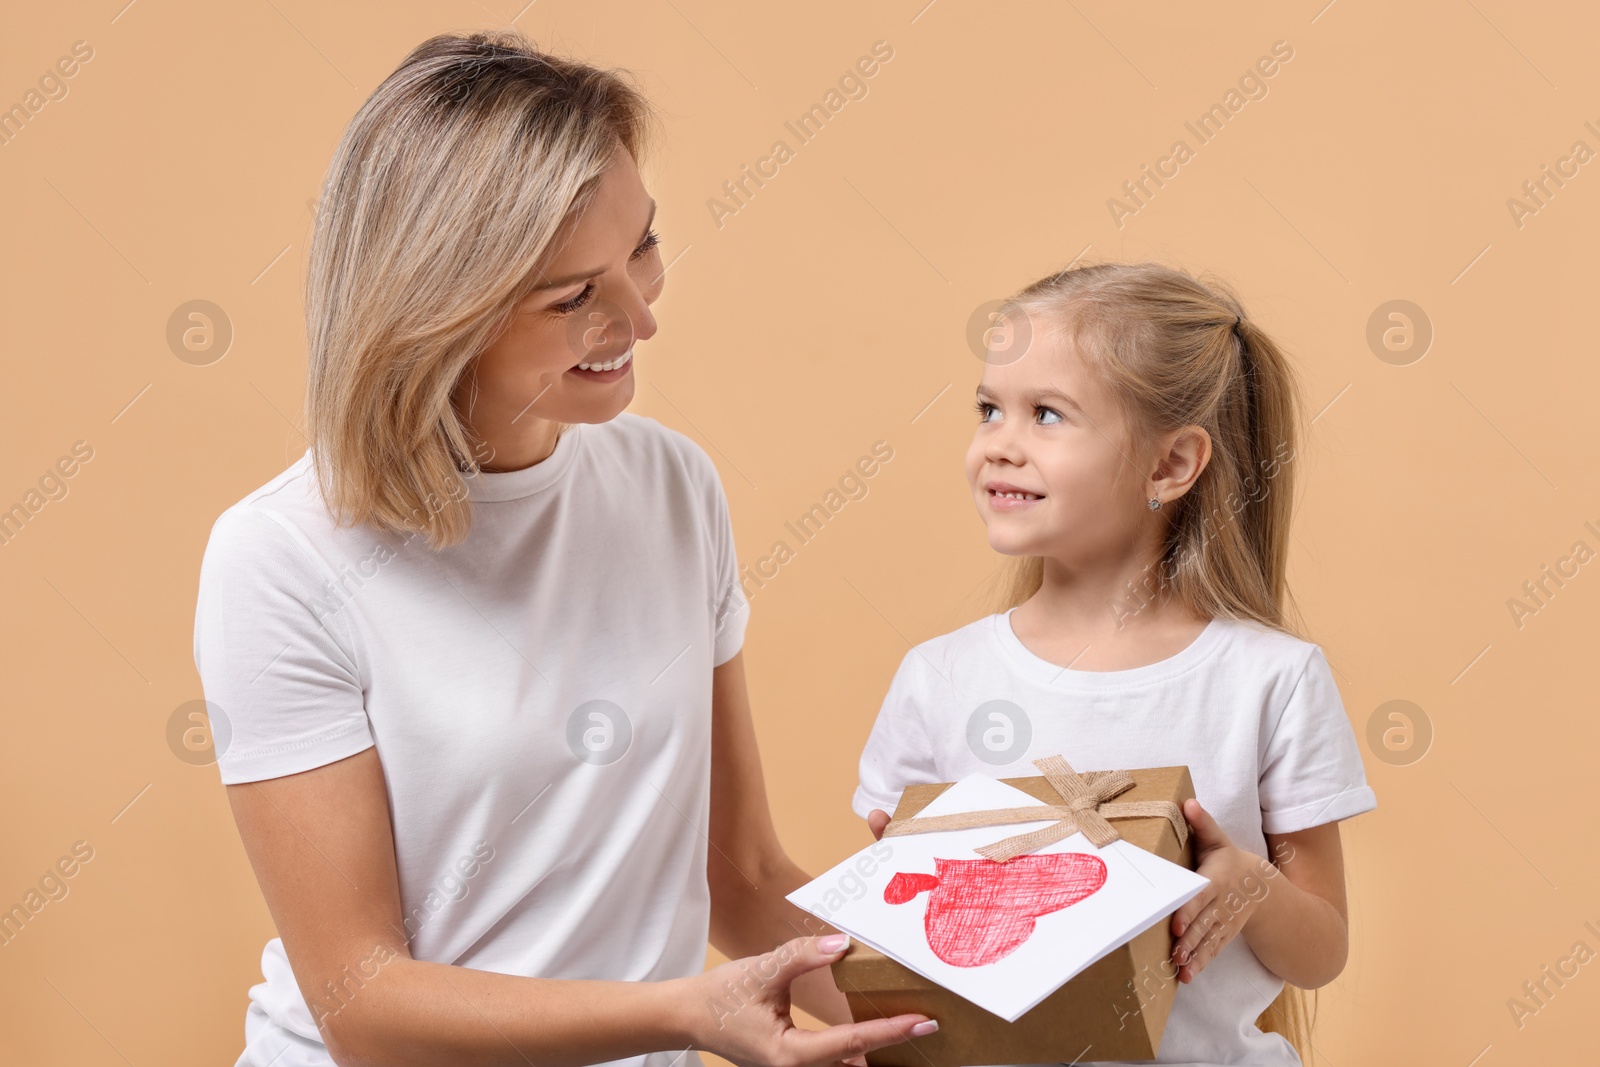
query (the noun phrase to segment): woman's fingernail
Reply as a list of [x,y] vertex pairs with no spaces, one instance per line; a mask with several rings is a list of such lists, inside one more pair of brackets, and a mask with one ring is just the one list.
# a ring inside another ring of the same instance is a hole
[[930,1019],[911,1026],[909,1033],[913,1036],[926,1036],[937,1031],[939,1027],[936,1020]]
[[849,934],[835,934],[819,938],[817,942],[817,948],[823,955],[833,954],[842,950],[849,944]]

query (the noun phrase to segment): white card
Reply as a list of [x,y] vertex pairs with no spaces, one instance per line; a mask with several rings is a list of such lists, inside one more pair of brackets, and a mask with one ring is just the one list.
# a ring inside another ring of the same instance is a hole
[[[999,865],[975,852],[975,848],[1054,823],[1046,821],[896,836],[878,842],[788,895],[788,900],[916,972],[1002,1018],[1014,1021],[1088,966],[1173,912],[1207,885],[1207,879],[1120,839],[1098,850],[1081,833]],[[975,773],[951,786],[919,813],[919,817],[1007,807],[1044,806],[1043,802],[998,780]]]

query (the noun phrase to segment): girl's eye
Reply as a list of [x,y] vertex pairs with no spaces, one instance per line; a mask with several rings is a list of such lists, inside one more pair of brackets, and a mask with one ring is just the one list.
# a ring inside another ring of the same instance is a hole
[[998,410],[993,405],[987,402],[979,400],[976,404],[976,410],[980,418],[980,423],[990,421],[989,414]]
[[[1061,421],[1063,417],[1060,412],[1050,408],[1041,406],[1036,408],[1041,424],[1048,425]],[[1044,418],[1047,415],[1056,417],[1053,422]]]
[[632,258],[637,259],[641,258],[659,245],[659,235],[652,229],[647,232],[645,240],[633,253]]
[[551,305],[551,309],[561,314],[569,314],[577,310],[587,303],[595,288],[591,282],[586,284],[584,289],[574,298],[568,301]]

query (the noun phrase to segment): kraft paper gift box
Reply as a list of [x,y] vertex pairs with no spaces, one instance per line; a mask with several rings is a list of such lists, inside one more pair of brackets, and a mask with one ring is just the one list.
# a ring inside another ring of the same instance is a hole
[[[832,968],[835,984],[845,994],[855,1021],[917,1012],[939,1020],[938,1032],[865,1054],[869,1067],[971,1067],[975,1065],[1087,1062],[1099,1060],[1151,1060],[1156,1056],[1178,983],[1170,958],[1173,944],[1169,915],[1096,961],[1011,1024],[856,940]],[[1087,772],[1079,779],[1101,792],[1100,811],[1122,839],[1171,862],[1194,870],[1193,845],[1181,812],[1183,802],[1195,795],[1187,766],[1128,770],[1134,784],[1105,800],[1102,795],[1118,788],[1101,784],[1109,772]],[[912,818],[954,783],[907,786],[892,817],[896,822]],[[1052,806],[1065,803],[1061,793],[1043,775],[1000,780]],[[1118,815],[1118,806],[1153,801],[1147,810],[1174,806],[1164,814]]]

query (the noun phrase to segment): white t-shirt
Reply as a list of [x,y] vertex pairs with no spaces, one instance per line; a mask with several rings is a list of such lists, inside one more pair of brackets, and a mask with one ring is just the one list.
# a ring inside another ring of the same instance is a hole
[[[377,747],[388,791],[403,915],[414,958],[509,974],[572,979],[657,980],[698,974],[704,967],[710,914],[706,867],[710,771],[712,670],[741,649],[747,618],[725,496],[712,462],[691,439],[648,418],[626,412],[607,423],[571,426],[546,460],[522,470],[483,474],[467,481],[474,521],[466,541],[434,553],[420,536],[384,535],[371,526],[335,528],[316,488],[310,453],[221,515],[211,533],[200,575],[194,653],[214,722],[221,781],[230,784],[294,774]],[[327,1067],[332,1064],[276,937],[262,953],[263,982],[251,988],[242,1067]],[[699,1056],[676,1049],[620,1061],[632,1067],[696,1066]],[[352,990],[383,961],[351,961]],[[313,996],[318,1018],[341,1002]]]
[[[1354,735],[1324,655],[1317,646],[1253,622],[1214,619],[1186,649],[1157,663],[1127,670],[1099,672],[1063,668],[1032,653],[1013,632],[1009,613],[995,614],[912,648],[898,668],[862,755],[853,809],[863,817],[875,807],[892,813],[906,784],[955,781],[977,771],[997,778],[1038,775],[1031,760],[1059,753],[1078,771],[1188,765],[1198,799],[1237,847],[1267,857],[1265,833],[1286,834],[1375,809]],[[1281,1035],[1261,1033],[1254,1022],[1284,987],[1238,936],[1191,983],[1178,985],[1157,1062],[1199,1065],[1243,1064],[1293,1067],[1301,1061]]]

